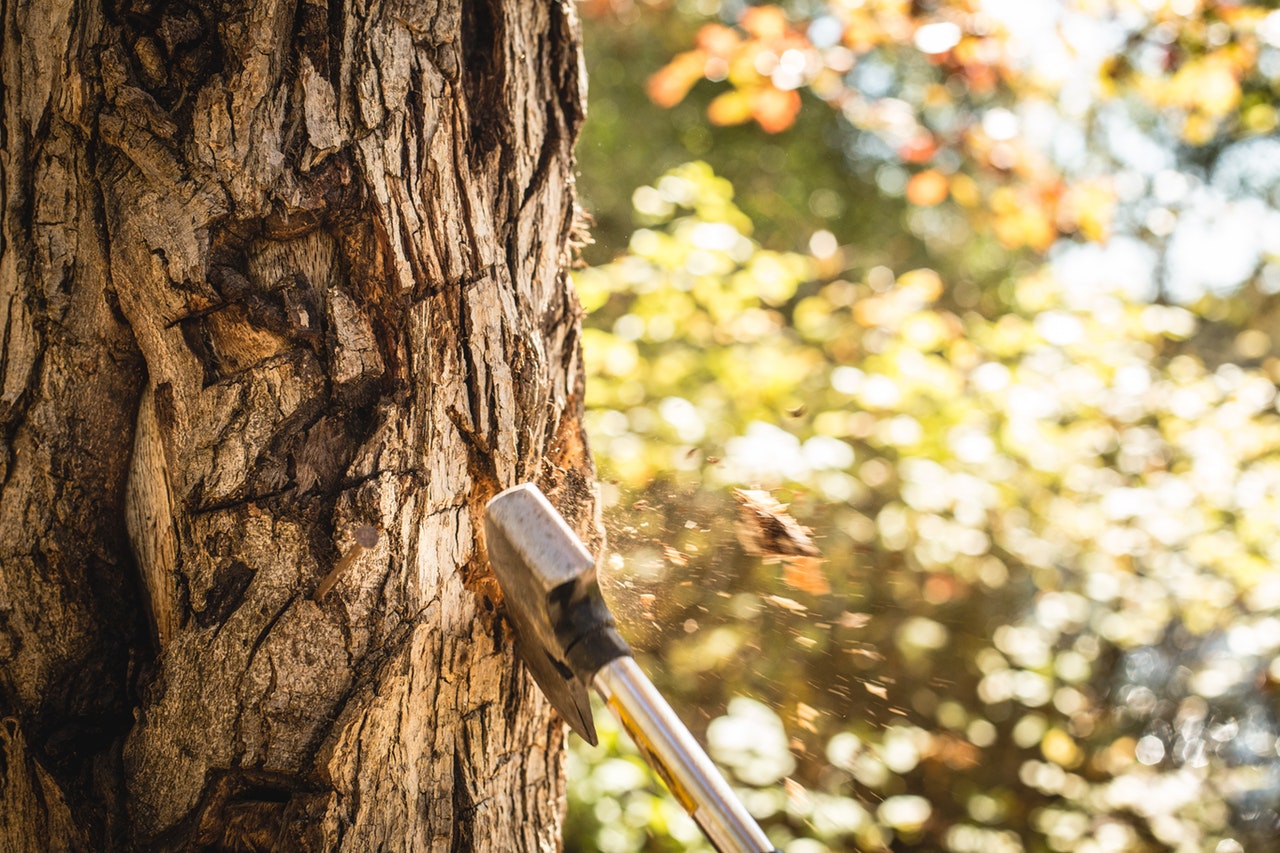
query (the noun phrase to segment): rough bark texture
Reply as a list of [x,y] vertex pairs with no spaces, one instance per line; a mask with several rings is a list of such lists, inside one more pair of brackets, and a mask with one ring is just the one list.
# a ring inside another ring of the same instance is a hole
[[[570,0],[300,0],[226,0],[222,2],[0,0],[0,217],[0,846],[7,849],[555,850],[563,805],[562,726],[514,659],[478,534],[484,502],[504,486],[536,479],[589,539],[595,529],[589,460],[582,437],[577,305],[566,277],[573,216],[572,153],[583,101],[576,21]],[[382,533],[319,603],[312,592],[365,524]]]

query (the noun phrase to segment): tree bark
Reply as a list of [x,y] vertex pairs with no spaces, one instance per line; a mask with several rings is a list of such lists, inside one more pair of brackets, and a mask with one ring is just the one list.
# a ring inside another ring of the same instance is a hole
[[[593,474],[581,427],[580,312],[567,277],[574,223],[572,147],[584,109],[578,31],[571,0],[356,0],[352,4],[242,0],[189,5],[171,0],[0,0],[0,193],[0,428],[0,849],[556,850],[563,811],[562,725],[515,660],[479,534],[486,499],[515,482],[537,480],[589,541],[596,538]],[[317,602],[314,591],[367,524],[381,533]]]

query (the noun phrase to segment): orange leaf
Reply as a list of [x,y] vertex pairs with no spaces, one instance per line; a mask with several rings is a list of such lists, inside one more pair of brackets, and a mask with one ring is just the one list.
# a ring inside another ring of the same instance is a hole
[[723,93],[712,100],[707,109],[708,118],[713,124],[722,126],[741,124],[751,119],[752,112],[750,100],[746,94],[740,90],[736,89]]
[[780,90],[773,87],[768,87],[757,90],[750,102],[752,115],[764,130],[769,133],[777,133],[790,127],[793,123],[801,105],[800,95],[794,90]]
[[936,170],[931,169],[915,174],[908,182],[906,188],[906,199],[912,204],[925,207],[937,205],[947,198],[948,192],[948,182],[946,177]]
[[766,5],[751,7],[744,11],[740,21],[742,28],[752,35],[760,39],[777,38],[782,36],[787,28],[787,22],[785,14],[779,7]]
[[937,143],[931,134],[924,132],[911,137],[898,148],[898,156],[906,162],[917,164],[926,162],[931,159],[938,149]]
[[698,50],[678,54],[665,66],[649,77],[646,86],[647,94],[654,103],[665,108],[673,107],[683,99],[695,83],[703,77],[706,63],[704,52]]
[[711,55],[722,58],[726,58],[736,50],[742,41],[739,35],[734,29],[718,24],[707,24],[700,28],[696,38],[697,47]]

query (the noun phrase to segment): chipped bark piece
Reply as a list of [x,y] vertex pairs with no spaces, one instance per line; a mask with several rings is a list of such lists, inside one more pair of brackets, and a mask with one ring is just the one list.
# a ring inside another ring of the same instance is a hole
[[796,613],[804,613],[808,612],[808,608],[804,605],[792,599],[786,597],[775,595],[767,595],[765,600],[783,609]]
[[680,551],[664,543],[658,543],[665,560],[677,567],[682,567],[687,565],[689,561],[689,557]]
[[302,171],[310,172],[313,166],[338,149],[345,139],[339,124],[334,90],[330,82],[316,71],[308,57],[302,57],[300,80],[303,91],[304,108],[303,112],[308,141],[312,150],[305,156],[301,166]]
[[339,385],[350,385],[364,378],[376,378],[383,373],[384,367],[369,318],[355,303],[353,299],[341,289],[334,289],[330,294],[329,306],[331,322],[337,342],[334,355],[333,377]]
[[180,628],[181,615],[173,573],[176,568],[178,544],[173,522],[173,508],[159,418],[156,410],[155,389],[149,385],[144,391],[139,403],[126,489],[125,520],[133,555],[149,597],[149,614],[161,650],[165,647]]
[[[3,770],[3,781],[0,785],[0,840],[4,840],[6,853],[44,853],[51,850],[79,851],[90,849],[83,829],[77,826],[61,790],[37,757],[31,754],[19,721],[11,716],[0,719],[0,766]],[[22,818],[38,814],[44,817],[37,833]]]
[[199,39],[204,33],[204,25],[196,12],[192,8],[181,3],[167,5],[162,15],[158,33],[163,42],[168,53],[173,54],[176,49]]
[[145,77],[147,85],[152,88],[163,86],[167,80],[168,75],[164,60],[154,39],[143,35],[134,42],[134,54]]
[[734,496],[738,503],[738,522],[736,528],[739,543],[748,554],[767,558],[796,556],[803,557],[820,557],[821,553],[811,540],[809,529],[801,525],[786,512],[787,506],[778,502],[769,492],[762,490],[734,489]]
[[846,611],[841,614],[839,622],[840,626],[849,629],[861,629],[871,622],[871,614]]
[[824,595],[831,592],[831,586],[822,568],[824,560],[819,557],[788,555],[779,558],[783,567],[782,582],[792,588],[815,595]]

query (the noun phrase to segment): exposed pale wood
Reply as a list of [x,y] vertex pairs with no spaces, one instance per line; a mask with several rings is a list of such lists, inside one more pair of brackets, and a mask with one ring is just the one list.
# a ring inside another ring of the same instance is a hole
[[134,560],[149,598],[149,612],[161,651],[180,628],[182,614],[174,573],[177,565],[178,547],[163,441],[156,415],[154,387],[146,386],[139,403],[126,490],[125,521]]
[[[111,8],[46,1],[3,4],[0,268],[0,421],[6,438],[0,472],[0,656],[0,710],[20,721],[24,773],[0,778],[0,804],[21,812],[9,826],[69,819],[95,849],[556,850],[563,803],[562,726],[514,659],[478,534],[485,500],[515,481],[538,480],[588,540],[597,535],[590,463],[582,436],[577,304],[569,285],[567,245],[574,218],[572,152],[584,96],[572,3],[513,0],[327,3],[244,0],[217,10],[161,2]],[[319,603],[311,595],[364,524],[382,532]],[[34,778],[52,796],[28,797]]]
[[76,825],[60,788],[41,764],[29,752],[18,721],[10,716],[0,720],[0,840],[6,853],[45,853],[50,850],[81,851],[89,849],[84,833]]

